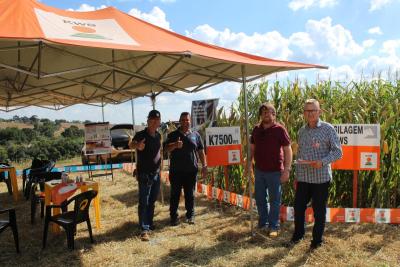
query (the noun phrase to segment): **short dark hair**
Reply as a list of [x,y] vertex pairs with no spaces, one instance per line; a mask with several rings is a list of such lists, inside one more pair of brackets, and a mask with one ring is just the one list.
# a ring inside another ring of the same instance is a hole
[[181,118],[185,116],[190,116],[190,113],[188,112],[182,112],[180,115],[180,116],[179,120],[183,119]]

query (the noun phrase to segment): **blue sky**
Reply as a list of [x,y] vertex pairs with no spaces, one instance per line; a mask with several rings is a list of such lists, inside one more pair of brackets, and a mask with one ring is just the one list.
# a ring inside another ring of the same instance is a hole
[[[379,72],[386,74],[389,70],[393,72],[400,70],[400,37],[395,23],[400,15],[400,0],[287,0],[283,1],[251,0],[243,1],[237,0],[105,0],[41,0],[42,3],[62,9],[71,9],[77,11],[90,11],[108,6],[113,6],[125,12],[180,34],[206,42],[233,49],[277,59],[326,65],[330,68],[325,71],[313,70],[279,74],[282,79],[293,79],[297,77],[315,82],[317,76],[321,79],[331,78],[340,81],[359,80],[362,74],[367,79]],[[236,99],[239,93],[239,85],[227,83],[196,94],[162,94],[157,99],[156,108],[162,112],[163,121],[177,119],[181,111],[190,111],[192,100],[215,98],[220,98],[220,105],[227,107]],[[100,108],[78,105],[59,111],[53,111],[37,108],[28,108],[0,115],[4,118],[35,115],[52,119],[61,118],[69,120],[83,120],[102,121],[102,113]],[[113,123],[132,122],[131,115],[130,102],[116,106],[110,105],[105,107],[105,120]],[[151,101],[147,98],[135,99],[135,123],[144,122],[147,113],[151,108]]]

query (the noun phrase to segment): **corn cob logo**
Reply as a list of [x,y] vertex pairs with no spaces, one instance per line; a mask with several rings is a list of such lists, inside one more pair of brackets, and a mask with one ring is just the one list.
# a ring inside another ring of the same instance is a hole
[[76,26],[72,26],[72,29],[77,33],[75,33],[70,36],[77,37],[85,38],[98,39],[103,39],[112,40],[109,38],[107,38],[101,35],[96,33],[96,29],[94,27],[90,27],[86,26],[74,25]]

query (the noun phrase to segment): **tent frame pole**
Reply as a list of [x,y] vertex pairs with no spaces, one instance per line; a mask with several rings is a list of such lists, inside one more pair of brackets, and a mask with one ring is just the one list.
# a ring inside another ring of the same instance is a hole
[[[131,98],[131,105],[132,123],[132,129],[131,134],[133,139],[135,132],[135,124],[134,107],[134,100],[132,96]],[[135,162],[137,158],[137,154],[135,149],[130,148],[131,152],[131,162],[132,170],[132,175],[134,175],[133,165],[134,161],[134,156],[135,158]]]
[[41,77],[41,69],[42,61],[41,63],[42,59],[42,42],[41,40],[38,44],[38,54],[37,71],[37,79],[40,79]]
[[101,106],[102,110],[102,122],[105,122],[104,109],[104,100],[102,97],[102,102]]
[[253,215],[253,201],[252,192],[253,188],[252,179],[250,172],[251,164],[251,155],[250,144],[249,123],[248,101],[247,95],[245,67],[245,65],[241,65],[242,77],[242,84],[244,100],[245,116],[245,132],[246,130],[247,153],[246,157],[247,165],[246,163],[247,169],[247,176],[248,180],[249,196],[250,201],[249,204],[249,209],[250,221],[251,235],[254,236]]

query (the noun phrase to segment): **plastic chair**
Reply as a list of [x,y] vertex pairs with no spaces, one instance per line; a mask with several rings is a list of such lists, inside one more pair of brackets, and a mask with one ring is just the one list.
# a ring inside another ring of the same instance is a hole
[[31,224],[35,224],[36,207],[39,203],[40,204],[41,210],[41,218],[45,217],[44,216],[45,196],[44,190],[45,186],[45,182],[47,182],[53,180],[61,179],[62,172],[44,172],[42,173],[36,174],[34,183],[31,187],[30,191],[31,207]]
[[[74,249],[74,235],[76,231],[76,225],[86,221],[90,237],[92,243],[94,242],[92,234],[92,230],[89,215],[89,207],[92,200],[94,198],[97,196],[97,191],[91,190],[79,194],[73,197],[69,200],[65,201],[59,205],[52,205],[46,206],[46,212],[44,229],[43,236],[43,250],[46,246],[48,229],[49,222],[53,222],[61,226],[65,229],[67,238],[67,244],[69,249]],[[60,207],[63,213],[51,216],[51,209]],[[74,209],[71,211],[67,211],[67,206],[72,202],[74,202]]]
[[13,234],[15,245],[17,253],[19,253],[20,252],[19,247],[19,242],[17,226],[16,220],[16,216],[15,209],[3,209],[5,210],[0,210],[0,214],[7,213],[8,211],[8,220],[4,220],[0,219],[0,233],[2,233],[7,227],[11,227]]
[[[11,180],[9,174],[8,175],[7,179],[6,176],[6,172],[1,172],[0,175],[0,182],[2,182],[6,183],[9,194],[12,195],[12,189]],[[7,166],[9,167],[10,165],[6,163],[1,162],[0,165]]]
[[24,169],[23,172],[22,176],[23,182],[23,191],[26,199],[28,200],[30,196],[30,191],[32,187],[33,183],[37,182],[37,177],[42,173],[46,173],[51,171],[54,167],[55,166],[55,162],[48,160],[42,160],[35,158],[32,161],[31,168]]

